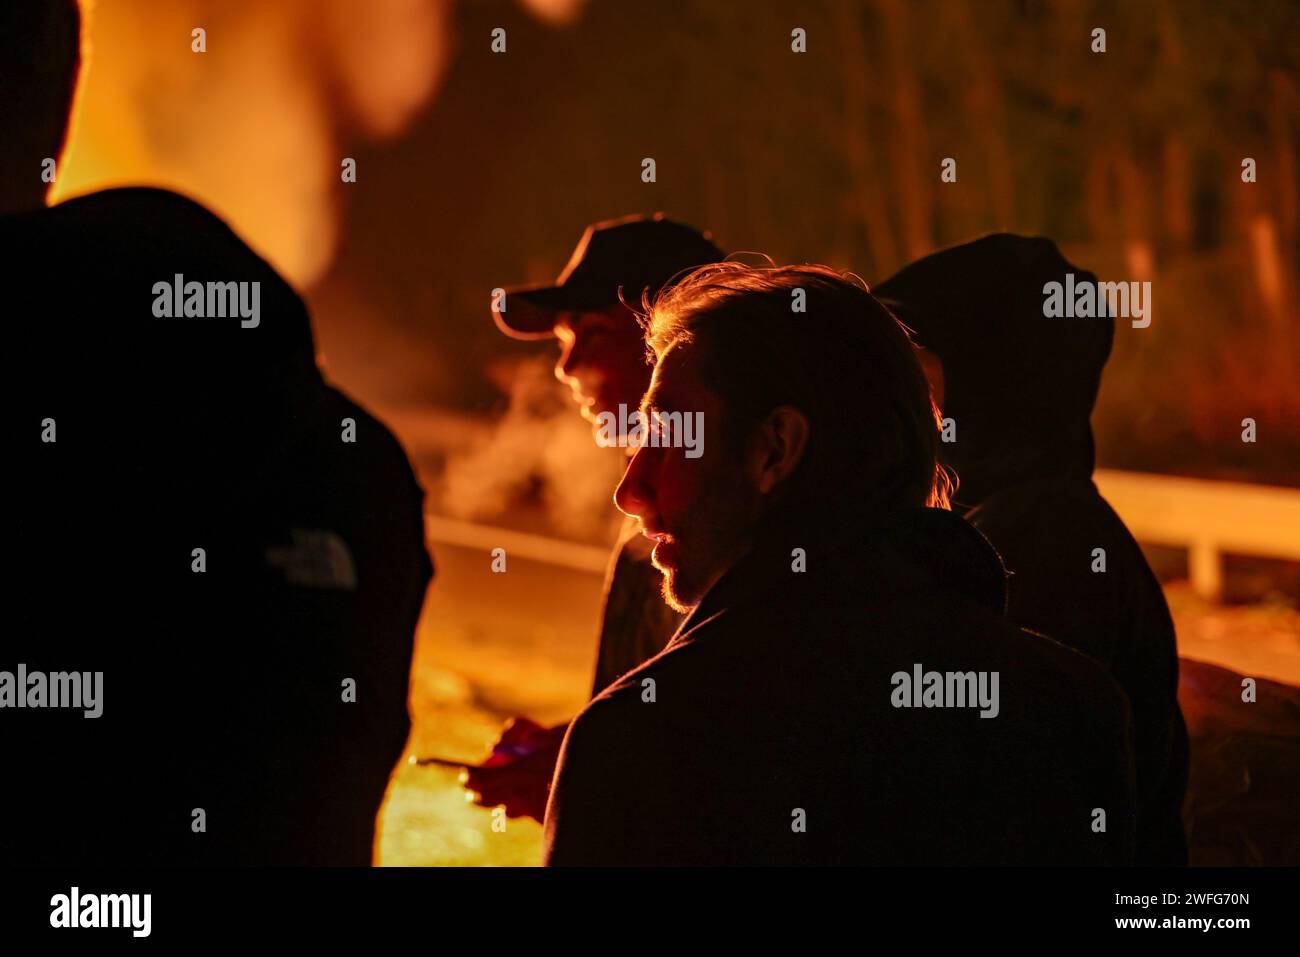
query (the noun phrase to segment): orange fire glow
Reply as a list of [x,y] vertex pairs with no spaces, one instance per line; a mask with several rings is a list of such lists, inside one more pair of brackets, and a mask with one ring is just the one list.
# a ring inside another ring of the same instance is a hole
[[[397,135],[435,92],[448,58],[449,0],[372,0],[361,18],[347,0],[279,0],[275,4],[229,0],[216,9],[197,0],[177,0],[164,4],[141,0],[88,4],[82,44],[87,55],[70,140],[51,198],[52,202],[113,185],[155,185],[186,193],[218,212],[295,284],[306,287],[322,275],[332,259],[339,226],[337,204],[345,137],[356,132],[375,139]],[[194,52],[193,30],[204,29],[206,52]]]

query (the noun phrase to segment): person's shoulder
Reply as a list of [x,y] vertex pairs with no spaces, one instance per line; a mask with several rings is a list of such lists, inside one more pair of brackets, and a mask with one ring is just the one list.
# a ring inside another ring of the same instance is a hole
[[1124,693],[1102,662],[1052,637],[1020,625],[963,596],[937,592],[925,606],[905,609],[906,619],[890,618],[896,629],[907,619],[914,624],[902,630],[910,644],[919,648],[945,649],[960,660],[980,663],[978,667],[998,671],[1004,689],[1016,688],[1016,698],[1031,709],[1044,709],[1049,713],[1124,715],[1127,705]]
[[968,521],[997,543],[995,535],[1012,529],[1036,533],[1045,537],[1069,534],[1074,528],[1082,531],[1110,521],[1114,517],[1092,481],[1085,479],[1060,477],[1040,480],[1007,488],[993,493],[973,507],[966,515]]
[[695,667],[698,650],[688,634],[674,639],[660,652],[621,676],[592,699],[586,710],[599,705],[602,711],[618,710],[637,700],[658,681],[666,677],[690,672]]
[[[574,721],[590,725],[633,720],[642,717],[659,718],[675,710],[679,703],[695,701],[694,692],[689,689],[715,681],[714,664],[716,645],[712,640],[731,612],[717,614],[677,636],[660,652],[620,677],[593,698]],[[673,695],[661,697],[658,692],[660,685],[672,686]]]
[[[642,735],[640,728],[645,715],[637,685],[629,674],[607,688],[587,703],[570,722],[562,747],[562,765],[571,765],[575,755],[592,755],[592,759],[607,763],[635,750]],[[579,767],[585,766],[579,758]]]
[[326,404],[344,416],[355,420],[358,436],[357,446],[367,446],[374,454],[373,459],[395,472],[400,472],[415,482],[415,472],[405,448],[386,423],[334,384],[326,381],[323,387]]
[[80,221],[103,221],[110,227],[120,226],[123,222],[138,220],[156,223],[160,221],[179,226],[203,226],[229,228],[223,219],[214,212],[194,199],[176,191],[154,187],[135,186],[111,188],[81,195],[48,207],[54,218],[66,217]]
[[1088,718],[1098,723],[1121,725],[1127,720],[1129,705],[1124,691],[1105,665],[1089,655],[1042,633],[1008,624],[1006,639],[1014,648],[1017,659],[1040,676],[1041,684],[1028,684],[1031,691],[1059,711],[1073,711],[1082,718]]
[[1009,626],[1013,641],[1019,644],[1025,657],[1077,684],[1089,684],[1099,688],[1116,686],[1104,664],[1091,656],[1050,636],[1026,627]]
[[118,187],[81,195],[40,211],[40,223],[56,240],[75,242],[81,247],[98,250],[112,267],[121,261],[148,261],[154,258],[177,263],[185,262],[216,264],[229,273],[259,277],[286,298],[301,298],[268,262],[249,245],[221,215],[192,198],[170,190],[151,187]]

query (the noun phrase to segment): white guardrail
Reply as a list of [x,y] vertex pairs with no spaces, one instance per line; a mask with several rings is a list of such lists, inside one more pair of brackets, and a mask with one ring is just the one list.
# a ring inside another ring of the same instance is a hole
[[1223,591],[1222,556],[1227,553],[1300,561],[1300,489],[1098,469],[1094,477],[1100,491],[1141,543],[1188,548],[1189,554],[1189,576],[1194,590],[1207,597],[1215,598]]
[[[1100,491],[1141,543],[1186,548],[1189,553],[1189,574],[1194,590],[1213,599],[1222,592],[1222,555],[1228,553],[1300,561],[1300,489],[1098,469],[1094,477]],[[426,533],[431,542],[490,551],[499,547],[512,555],[593,574],[603,574],[611,557],[606,549],[426,514]]]
[[604,574],[611,557],[611,549],[593,546],[490,526],[482,525],[425,513],[426,538],[433,543],[470,548],[490,553],[492,549],[503,548],[507,555],[595,574]]

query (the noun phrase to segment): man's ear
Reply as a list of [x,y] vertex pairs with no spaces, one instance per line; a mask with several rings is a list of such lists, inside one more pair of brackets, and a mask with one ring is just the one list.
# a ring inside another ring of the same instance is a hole
[[806,449],[811,426],[805,414],[795,406],[783,405],[772,410],[757,431],[749,460],[751,477],[760,494],[768,494],[789,477],[801,461]]

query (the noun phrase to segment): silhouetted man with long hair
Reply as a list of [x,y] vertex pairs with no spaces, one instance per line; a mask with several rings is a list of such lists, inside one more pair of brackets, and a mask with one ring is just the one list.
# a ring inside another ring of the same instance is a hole
[[[689,616],[664,651],[599,694],[569,726],[547,812],[545,860],[551,865],[1118,863],[1130,861],[1132,814],[1126,702],[1115,683],[1092,661],[1043,637],[1022,632],[1004,620],[1005,572],[986,540],[946,508],[948,481],[938,459],[939,434],[929,389],[905,330],[863,287],[823,267],[753,268],[728,262],[696,270],[654,300],[646,334],[657,360],[643,408],[653,431],[635,454],[615,497],[620,508],[638,519],[663,577],[664,598]],[[705,439],[702,455],[689,455],[678,434],[689,416]]]

